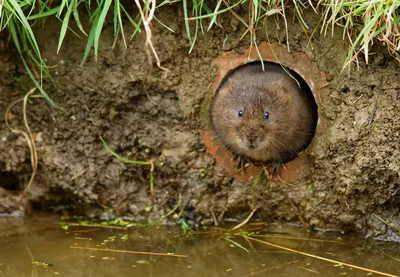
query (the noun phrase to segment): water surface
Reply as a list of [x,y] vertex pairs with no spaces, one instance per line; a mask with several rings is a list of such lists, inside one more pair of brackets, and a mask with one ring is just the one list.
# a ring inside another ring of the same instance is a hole
[[[40,216],[32,218],[0,218],[0,277],[39,276],[103,277],[108,276],[142,276],[146,277],[169,276],[203,276],[207,277],[220,276],[277,276],[281,277],[332,276],[381,276],[377,274],[336,263],[329,262],[270,246],[239,236],[227,236],[223,231],[210,228],[188,236],[175,226],[135,228],[129,230],[93,227],[71,227],[67,230],[62,229],[57,217]],[[301,228],[276,226],[267,228],[253,238],[284,247],[335,260],[383,272],[395,276],[400,275],[400,256],[395,254],[400,246],[393,244],[382,246],[377,243],[368,242],[355,235],[344,236],[337,233],[307,233]],[[139,254],[100,251],[100,249],[151,252]],[[171,256],[172,254],[181,255],[186,257]],[[79,246],[85,249],[70,248]],[[160,257],[156,254],[168,254]]]

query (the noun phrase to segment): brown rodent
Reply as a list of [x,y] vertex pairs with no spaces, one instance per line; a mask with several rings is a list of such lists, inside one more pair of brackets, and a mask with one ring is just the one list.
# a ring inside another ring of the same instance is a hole
[[240,67],[227,74],[218,87],[213,97],[211,107],[211,124],[217,139],[238,157],[247,158],[252,161],[267,164],[279,165],[295,158],[297,154],[306,148],[313,138],[318,118],[316,104],[310,89],[301,77],[293,71],[287,69],[283,69],[281,65],[264,61],[265,71],[263,71],[261,62],[253,62]]

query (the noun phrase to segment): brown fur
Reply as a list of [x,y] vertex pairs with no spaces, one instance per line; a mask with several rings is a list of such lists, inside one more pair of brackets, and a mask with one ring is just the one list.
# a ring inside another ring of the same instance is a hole
[[[313,137],[317,120],[316,105],[310,91],[303,91],[308,89],[303,80],[299,80],[302,85],[301,89],[295,80],[277,64],[265,62],[265,73],[262,69],[261,62],[245,65],[227,75],[218,88],[212,100],[211,113],[211,122],[217,139],[236,155],[246,157],[254,161],[266,163],[281,163],[292,159],[309,144]],[[265,120],[263,115],[266,110],[269,114],[269,118]],[[243,111],[243,118],[238,117],[239,109]],[[291,71],[292,76],[298,75]]]

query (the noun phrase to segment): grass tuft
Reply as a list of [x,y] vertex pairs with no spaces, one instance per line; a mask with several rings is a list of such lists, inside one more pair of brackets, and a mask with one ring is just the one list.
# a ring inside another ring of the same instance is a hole
[[[151,41],[151,23],[153,19],[167,29],[172,30],[157,19],[156,14],[158,10],[167,5],[181,5],[187,38],[190,44],[189,54],[194,48],[199,34],[204,32],[203,25],[208,24],[207,31],[215,26],[219,26],[219,17],[225,13],[235,17],[247,28],[243,36],[250,35],[250,45],[257,47],[256,43],[255,29],[266,23],[265,18],[272,16],[283,19],[286,33],[288,35],[288,15],[292,13],[307,35],[314,34],[316,30],[311,30],[303,15],[305,9],[311,9],[320,14],[322,25],[318,28],[323,35],[332,34],[339,25],[343,31],[343,39],[347,39],[350,44],[344,67],[354,62],[358,63],[360,53],[364,54],[365,60],[368,64],[371,53],[370,47],[375,43],[386,45],[390,54],[400,61],[400,0],[320,0],[316,1],[308,0],[219,0],[215,2],[202,0],[164,0],[156,6],[156,0],[134,0],[136,10],[129,9],[119,0],[61,0],[57,1],[47,0],[26,1],[10,0],[0,0],[0,31],[7,29],[20,55],[27,73],[41,93],[52,105],[59,108],[42,87],[44,78],[54,82],[39,49],[32,26],[39,23],[44,24],[47,18],[55,18],[61,21],[60,34],[56,53],[61,52],[64,41],[69,32],[88,39],[82,60],[82,65],[88,59],[93,49],[93,55],[96,60],[99,53],[99,44],[104,25],[110,20],[113,24],[115,39],[113,46],[120,37],[127,48],[126,28],[130,27],[131,31],[130,40],[144,28],[146,34],[146,41],[145,46],[149,48],[149,61],[151,54],[156,60],[158,66],[162,69],[167,70],[161,66],[156,50]],[[84,30],[80,15],[84,12],[90,15],[90,30]],[[238,15],[239,6],[248,6],[247,14]],[[39,68],[39,73],[34,69]]]
[[[43,59],[33,31],[26,15],[32,13],[32,8],[29,2],[24,1],[20,2],[15,0],[0,0],[0,31],[7,28],[16,48],[20,54],[23,64],[27,73],[46,100],[55,107],[60,108],[48,95],[43,88],[43,74],[45,75],[55,84]],[[40,74],[36,73],[35,67],[39,68]],[[29,63],[33,66],[32,68]]]
[[399,53],[400,47],[400,0],[343,0],[339,1],[331,0],[320,0],[318,4],[322,13],[323,21],[321,32],[327,33],[327,31],[330,27],[332,34],[336,25],[343,28],[343,40],[347,37],[351,45],[345,61],[345,67],[354,61],[358,61],[356,57],[363,51],[366,63],[369,61],[370,47],[375,41],[387,46],[390,53],[395,58],[400,61],[400,57]]

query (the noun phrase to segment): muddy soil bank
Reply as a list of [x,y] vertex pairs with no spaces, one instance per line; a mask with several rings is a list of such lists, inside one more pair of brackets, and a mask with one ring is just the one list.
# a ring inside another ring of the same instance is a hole
[[[70,35],[65,41],[60,54],[56,55],[59,27],[55,22],[36,32],[42,52],[60,89],[56,91],[49,90],[54,100],[64,108],[65,112],[52,108],[42,99],[35,99],[28,107],[28,120],[35,133],[39,159],[38,173],[26,200],[28,206],[43,209],[68,209],[105,219],[118,215],[136,219],[161,216],[179,204],[186,219],[202,223],[221,222],[226,219],[244,220],[251,211],[251,182],[242,183],[226,174],[206,151],[198,131],[203,123],[199,116],[203,99],[209,94],[216,70],[211,62],[226,51],[244,51],[249,45],[249,38],[238,41],[245,29],[235,18],[221,17],[221,27],[199,36],[192,53],[188,54],[189,46],[183,21],[174,15],[179,12],[176,6],[159,10],[158,18],[176,32],[174,34],[158,24],[153,24],[153,40],[163,66],[169,69],[168,75],[154,65],[150,67],[144,47],[145,34],[140,32],[129,44],[126,50],[120,41],[112,48],[114,39],[112,24],[107,25],[103,33],[97,62],[92,58],[80,67],[86,41]],[[400,64],[388,56],[384,48],[375,47],[368,66],[360,59],[360,70],[340,73],[349,47],[338,27],[332,38],[315,32],[310,42],[299,24],[294,24],[289,31],[290,50],[294,52],[303,52],[326,74],[329,85],[321,90],[320,115],[328,124],[319,128],[313,143],[306,154],[311,164],[310,174],[296,182],[284,185],[269,184],[265,178],[256,188],[255,195],[256,212],[253,218],[270,222],[299,222],[299,217],[314,227],[364,230],[368,235],[379,236],[387,234],[388,227],[382,220],[396,223],[400,201]],[[17,196],[30,174],[29,152],[23,137],[11,134],[3,122],[0,126],[0,164],[1,176],[8,179],[0,189],[0,213],[11,213],[18,210]],[[2,115],[9,104],[29,89],[23,67],[14,51],[10,48],[0,62],[2,72],[0,79],[0,108]],[[154,162],[154,204],[149,189],[149,166],[125,166],[106,151],[99,140],[101,135],[115,151],[127,158]],[[272,20],[269,25],[269,40],[286,44],[285,29],[278,30]],[[21,107],[12,110],[12,126],[23,127]],[[304,15],[311,31],[318,25],[319,16],[310,11]],[[258,31],[258,43],[266,40],[265,32],[261,27]]]

